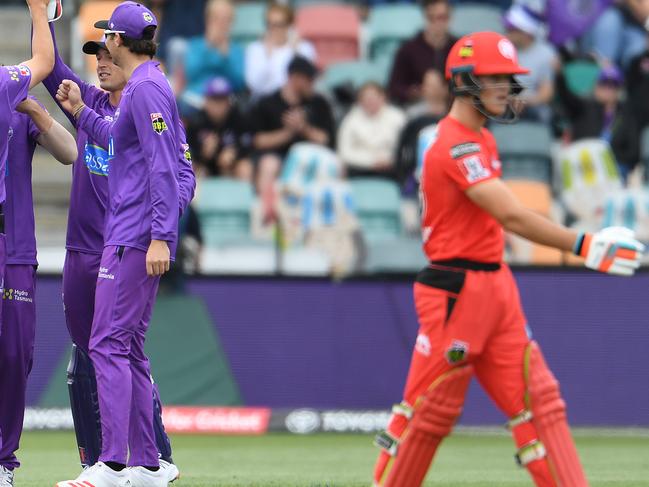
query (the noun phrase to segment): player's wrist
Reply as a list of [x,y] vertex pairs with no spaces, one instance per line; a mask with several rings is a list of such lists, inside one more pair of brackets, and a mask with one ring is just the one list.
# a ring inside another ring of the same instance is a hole
[[72,109],[72,114],[74,119],[78,119],[81,114],[86,106],[83,102],[78,103],[80,104],[75,105]]

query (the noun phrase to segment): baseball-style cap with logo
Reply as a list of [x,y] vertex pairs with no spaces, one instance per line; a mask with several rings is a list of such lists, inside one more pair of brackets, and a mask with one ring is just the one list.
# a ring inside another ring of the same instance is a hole
[[91,55],[95,55],[102,49],[107,50],[105,42],[106,39],[105,34],[100,41],[88,41],[83,45],[82,50],[85,54]]
[[222,77],[215,77],[208,82],[205,88],[204,95],[210,98],[226,98],[232,94],[232,89],[230,84],[226,78]]
[[152,12],[144,6],[138,3],[131,1],[125,1],[115,8],[109,20],[104,20],[96,22],[94,26],[99,29],[103,29],[106,34],[122,34],[132,39],[141,40],[148,40],[152,39],[152,34],[146,29],[152,26],[157,28],[157,20]]

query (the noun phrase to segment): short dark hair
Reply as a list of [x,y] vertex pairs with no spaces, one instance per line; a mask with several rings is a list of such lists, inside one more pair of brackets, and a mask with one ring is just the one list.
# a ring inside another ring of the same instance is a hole
[[156,30],[156,26],[149,26],[145,28],[143,35],[143,39],[134,39],[121,34],[120,34],[123,41],[123,45],[131,52],[138,55],[148,55],[150,58],[154,57],[157,51],[157,43],[153,39]]
[[444,4],[448,7],[450,8],[450,1],[448,0],[420,0],[421,8],[426,9],[431,6],[433,5],[440,4]]

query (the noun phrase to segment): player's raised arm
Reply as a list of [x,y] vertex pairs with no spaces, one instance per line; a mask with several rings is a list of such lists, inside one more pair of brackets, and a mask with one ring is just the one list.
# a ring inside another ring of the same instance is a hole
[[62,125],[52,118],[45,108],[38,103],[34,98],[27,98],[16,108],[16,110],[29,116],[32,122],[37,129],[39,134],[36,138],[37,142],[61,163],[65,165],[70,165],[77,159],[78,153],[75,138]]
[[32,58],[20,64],[27,67],[31,72],[30,88],[31,88],[43,81],[49,74],[52,70],[54,65],[54,51],[52,39],[49,29],[47,13],[48,0],[26,0],[30,9],[33,27],[32,40]]

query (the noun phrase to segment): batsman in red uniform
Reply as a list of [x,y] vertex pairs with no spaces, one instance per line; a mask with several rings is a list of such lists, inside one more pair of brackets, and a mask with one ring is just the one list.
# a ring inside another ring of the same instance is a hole
[[466,35],[454,45],[447,59],[446,75],[455,98],[449,114],[439,123],[437,137],[426,152],[421,181],[423,247],[431,264],[419,273],[413,290],[420,327],[402,402],[393,408],[393,416],[386,431],[376,437],[382,450],[374,471],[374,486],[397,487],[417,487],[422,484],[440,443],[450,432],[460,414],[469,382],[474,375],[498,407],[505,413],[518,450],[516,455],[519,465],[526,467],[537,487],[584,487],[588,486],[566,419],[566,408],[556,379],[548,368],[537,343],[532,341],[513,276],[503,261],[504,229],[540,244],[574,252],[585,259],[586,267],[613,274],[630,275],[637,269],[644,248],[627,228],[611,227],[594,234],[578,234],[523,207],[500,179],[501,167],[494,137],[484,126],[487,121],[512,122],[517,118],[512,104],[521,88],[513,76],[529,72],[518,64],[516,49],[508,39],[491,31]]

